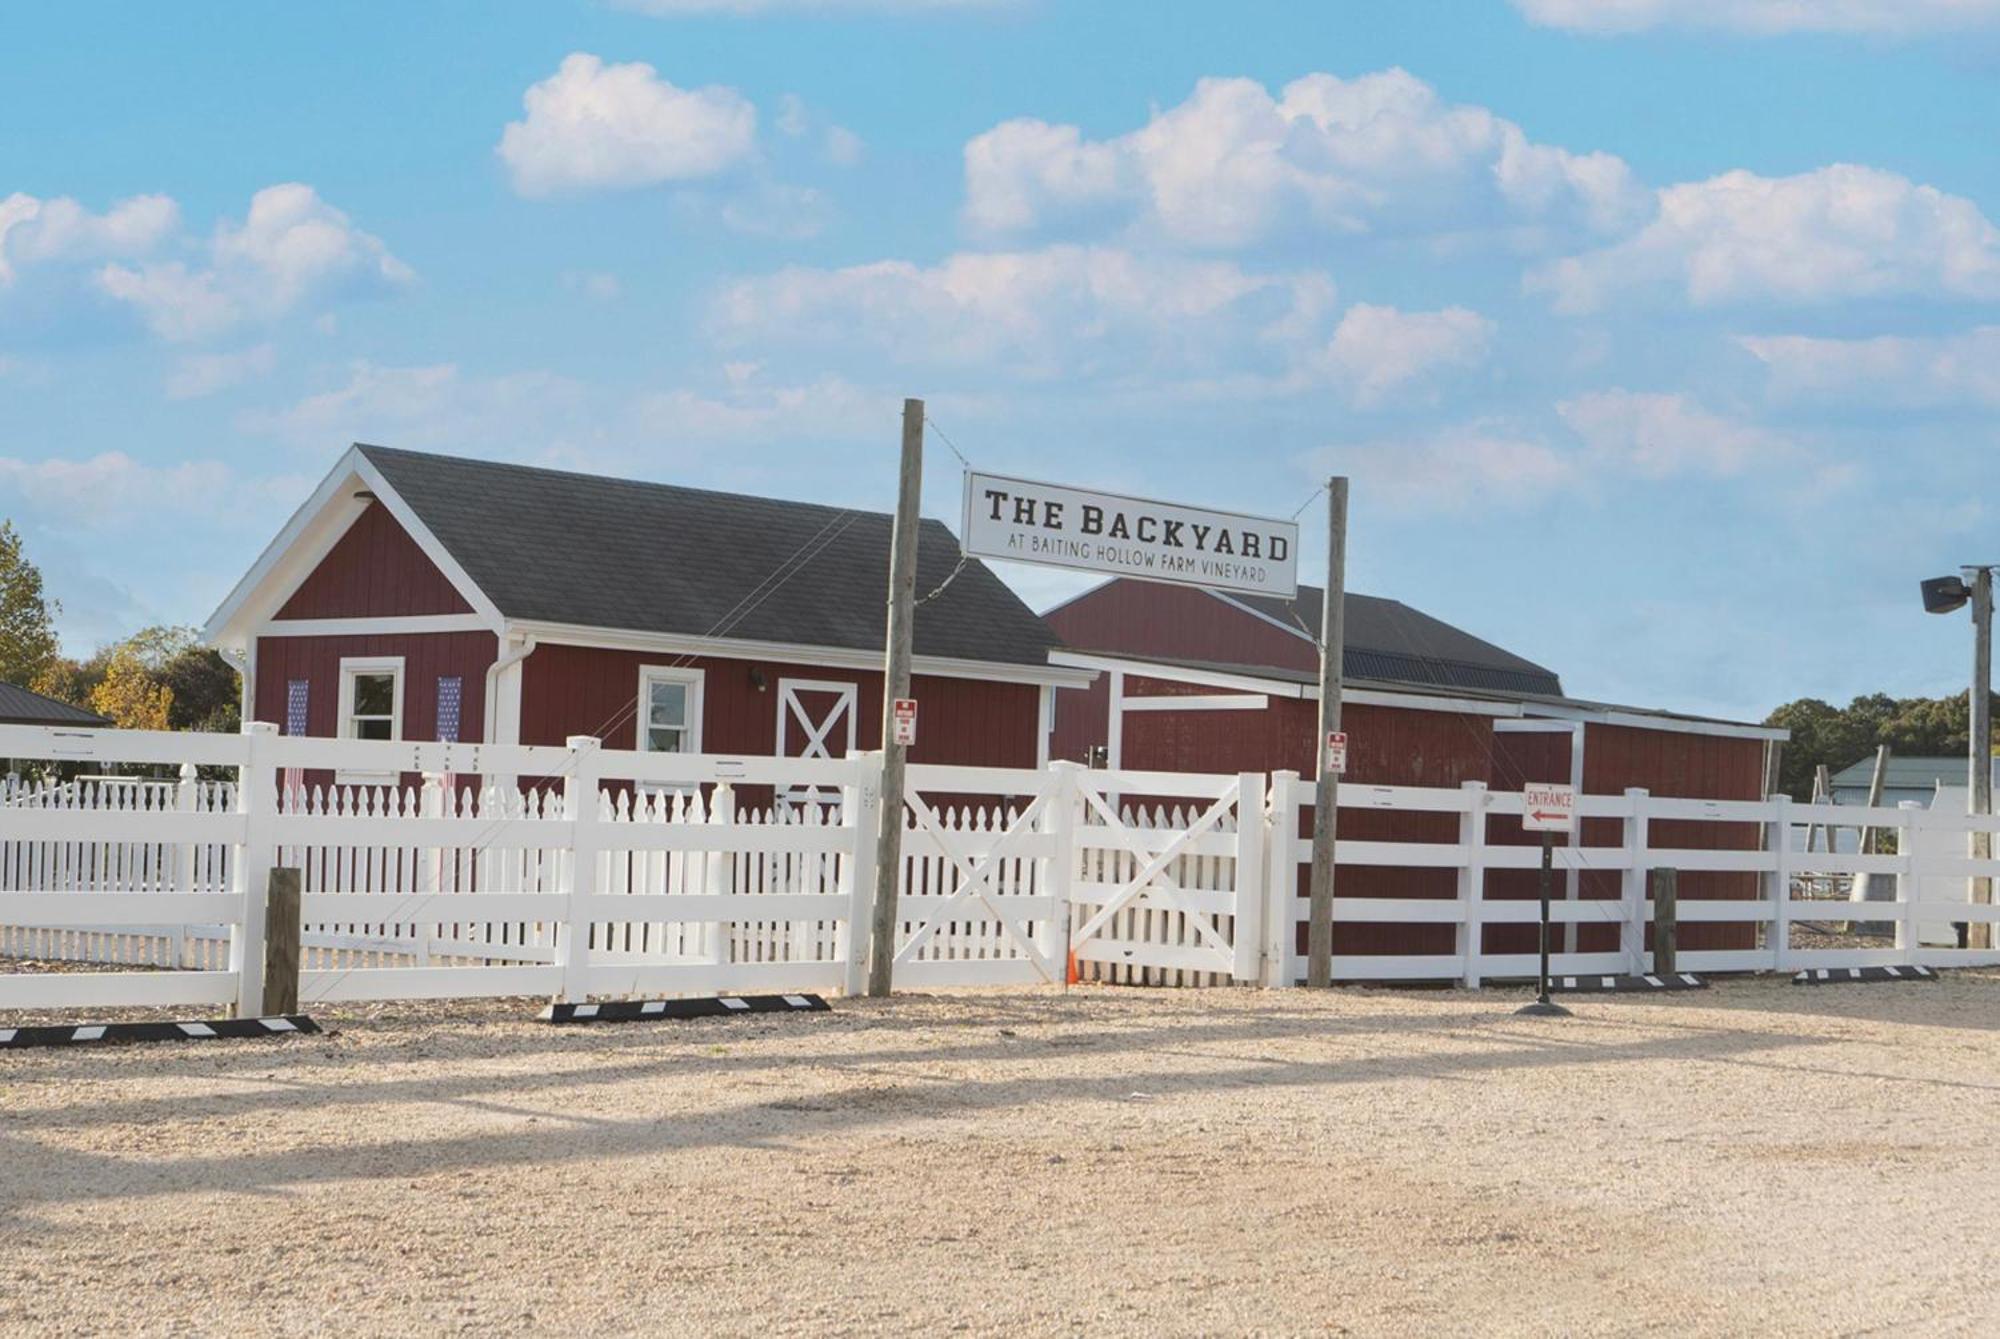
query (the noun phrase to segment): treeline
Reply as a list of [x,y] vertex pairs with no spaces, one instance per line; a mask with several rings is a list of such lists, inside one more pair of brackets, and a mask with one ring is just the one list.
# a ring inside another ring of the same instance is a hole
[[98,713],[124,729],[234,731],[240,727],[239,680],[235,671],[214,651],[199,645],[193,627],[152,626],[79,660],[62,655],[54,624],[61,606],[45,592],[41,573],[29,559],[11,522],[0,522],[0,679]]
[[1883,693],[1859,697],[1842,709],[1819,699],[1802,699],[1779,707],[1765,723],[1791,731],[1792,739],[1785,747],[1779,781],[1781,791],[1800,801],[1810,800],[1816,768],[1823,764],[1836,772],[1873,755],[1881,745],[1888,745],[1896,755],[1910,757],[1966,757],[1970,744],[1970,699],[1966,693],[1944,698],[1893,698]]

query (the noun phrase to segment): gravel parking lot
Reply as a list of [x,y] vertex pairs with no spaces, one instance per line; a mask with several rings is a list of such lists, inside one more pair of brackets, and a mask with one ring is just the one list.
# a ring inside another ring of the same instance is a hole
[[1120,1333],[1991,1333],[1999,1277],[2000,973],[1966,973],[1942,983],[1808,989],[1762,980],[1666,999],[1585,999],[1566,1023],[1514,1019],[1520,996],[1455,992],[1001,991],[839,1002],[831,1015],[551,1029],[519,1004],[375,1007],[323,1014],[332,1037],[0,1054],[0,1331],[11,1333],[804,1333],[1093,1330]]

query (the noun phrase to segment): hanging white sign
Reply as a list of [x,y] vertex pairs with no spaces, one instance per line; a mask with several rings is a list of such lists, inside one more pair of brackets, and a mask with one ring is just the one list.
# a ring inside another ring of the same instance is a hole
[[967,471],[963,546],[970,556],[1036,564],[1290,599],[1297,594],[1297,523],[1103,493]]

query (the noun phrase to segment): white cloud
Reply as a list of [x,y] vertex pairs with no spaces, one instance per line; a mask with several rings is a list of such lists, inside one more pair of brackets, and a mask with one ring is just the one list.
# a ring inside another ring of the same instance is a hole
[[1685,394],[1636,392],[1618,389],[1583,394],[1557,404],[1557,414],[1582,443],[1596,464],[1656,480],[1686,474],[1728,477],[1794,457],[1797,448],[1789,439],[1763,428],[1727,419],[1700,406]]
[[387,366],[364,360],[351,364],[345,384],[309,395],[282,410],[249,412],[239,417],[239,426],[249,432],[282,436],[310,449],[331,450],[356,440],[446,450],[519,449],[553,444],[589,420],[576,412],[587,400],[586,389],[577,382],[545,372],[526,372],[491,378],[463,377],[455,364]]
[[727,388],[716,394],[683,388],[641,396],[633,406],[633,417],[645,436],[653,440],[715,442],[812,442],[882,435],[883,425],[892,422],[901,405],[894,395],[866,391],[838,377],[828,377],[797,385],[768,385],[755,364],[736,364],[727,369]]
[[726,365],[718,384],[628,395],[535,369],[494,376],[467,375],[455,364],[389,366],[363,361],[351,365],[342,383],[275,410],[239,415],[238,426],[248,433],[278,437],[317,454],[360,441],[657,476],[666,464],[701,473],[744,462],[714,455],[713,446],[820,442],[881,434],[883,424],[893,424],[899,399],[829,376],[796,385],[772,380],[754,361]]
[[1328,447],[1310,454],[1306,460],[1315,476],[1344,472],[1354,478],[1371,501],[1399,511],[1458,512],[1477,506],[1525,504],[1567,489],[1577,481],[1578,465],[1572,456],[1499,424],[1457,425],[1413,437],[1385,439],[1360,445]]
[[1530,426],[1495,420],[1453,425],[1415,434],[1326,447],[1304,458],[1314,473],[1347,472],[1367,488],[1369,496],[1399,510],[1451,512],[1487,505],[1525,505],[1554,496],[1677,479],[1727,481],[1782,469],[1785,486],[1771,490],[1770,498],[1783,504],[1817,503],[1854,480],[1855,470],[1780,433],[1713,412],[1686,395],[1614,389],[1577,395],[1554,406],[1564,431],[1546,435]]
[[1771,179],[1741,170],[1660,190],[1658,217],[1635,235],[1610,247],[1564,259],[1530,273],[1528,288],[1552,295],[1559,309],[1573,313],[1596,311],[1624,293],[1673,290],[1698,307],[1758,301],[1801,303],[1909,296],[1976,299],[2000,298],[2000,233],[1973,202],[1879,169],[1838,164],[1795,176]]
[[1227,262],[1139,256],[1116,248],[1059,245],[1036,251],[957,254],[929,267],[898,259],[833,270],[794,268],[733,284],[720,293],[710,318],[716,337],[726,344],[802,342],[843,349],[870,346],[906,363],[968,365],[1069,378],[1124,371],[1156,376],[1233,357],[1268,353],[1271,346],[1300,346],[1315,333],[1332,301],[1333,283],[1318,273],[1259,275]]
[[764,180],[721,202],[718,213],[724,226],[742,235],[789,240],[801,240],[817,236],[824,228],[833,211],[831,203],[822,191]]
[[112,262],[97,272],[97,283],[105,293],[136,308],[156,335],[179,342],[213,336],[248,320],[272,320],[303,304],[357,291],[397,286],[409,282],[414,274],[377,238],[354,227],[345,214],[324,202],[308,184],[286,183],[257,191],[242,225],[224,219],[209,242],[207,264],[193,267],[179,260],[146,264],[136,269]]
[[270,372],[275,364],[275,350],[271,344],[263,344],[236,352],[192,355],[182,358],[165,385],[169,399],[189,399],[207,396]]
[[1519,127],[1482,107],[1446,104],[1429,85],[1398,68],[1347,80],[1319,73],[1291,82],[1275,99],[1254,79],[1203,79],[1189,98],[1128,135],[1091,141],[1076,127],[1031,120],[1008,121],[971,140],[965,148],[966,221],[986,234],[1019,232],[1109,210],[1178,242],[1217,247],[1243,247],[1286,231],[1418,233],[1606,234],[1627,228],[1643,218],[1651,203],[1622,160],[1603,152],[1583,155],[1531,142]]
[[1888,336],[1852,340],[1791,336],[1744,336],[1737,341],[1769,368],[1772,392],[1782,397],[1878,407],[1927,408],[1962,406],[2000,408],[2000,326],[1983,326],[1945,336],[1919,337]]
[[652,66],[640,62],[607,65],[596,55],[579,52],[566,57],[554,75],[530,87],[523,96],[525,119],[506,125],[496,152],[508,167],[515,190],[526,196],[545,196],[567,191],[642,186],[713,176],[751,157],[756,146],[756,109],[736,90],[719,86],[688,90],[660,79]]
[[94,214],[70,197],[41,199],[18,192],[0,200],[0,287],[13,282],[16,265],[59,260],[94,260],[145,255],[166,238],[178,224],[179,208],[169,196],[144,194],[119,201],[106,211]]
[[865,145],[862,137],[844,126],[832,125],[827,128],[824,138],[824,152],[828,161],[836,166],[850,167],[859,163],[865,155]]
[[1387,306],[1356,304],[1343,315],[1325,355],[1328,367],[1362,405],[1376,404],[1400,388],[1443,370],[1474,367],[1485,360],[1495,327],[1492,321],[1465,308],[1454,307],[1434,312],[1406,312]]
[[48,458],[37,460],[0,455],[0,496],[9,511],[26,510],[42,525],[58,525],[98,532],[124,532],[137,519],[156,526],[162,516],[232,521],[253,528],[264,523],[260,518],[283,514],[296,504],[298,481],[290,478],[246,479],[225,463],[212,460],[153,465],[114,450],[85,459]]
[[563,274],[561,281],[566,290],[580,293],[596,301],[607,302],[615,300],[622,295],[622,285],[616,274],[596,271],[570,271]]
[[1526,17],[1540,25],[1596,34],[1628,33],[1666,26],[1717,29],[1756,34],[1799,32],[1872,33],[1900,34],[1971,29],[2000,23],[2000,0],[1513,0]]

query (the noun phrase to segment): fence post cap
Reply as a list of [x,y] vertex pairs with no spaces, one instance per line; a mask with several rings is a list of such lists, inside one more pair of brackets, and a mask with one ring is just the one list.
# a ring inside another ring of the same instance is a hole
[[273,737],[279,734],[279,727],[273,723],[257,721],[244,723],[241,729],[242,734],[263,737]]

